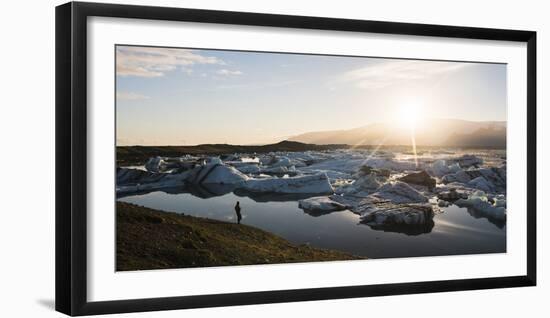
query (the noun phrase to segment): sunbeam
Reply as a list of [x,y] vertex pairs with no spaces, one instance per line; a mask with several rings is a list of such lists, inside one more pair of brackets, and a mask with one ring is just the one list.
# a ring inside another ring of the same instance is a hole
[[423,109],[421,104],[413,103],[404,104],[400,107],[398,116],[400,124],[410,131],[412,149],[415,163],[415,167],[418,167],[418,158],[416,146],[416,127],[419,121],[423,116]]

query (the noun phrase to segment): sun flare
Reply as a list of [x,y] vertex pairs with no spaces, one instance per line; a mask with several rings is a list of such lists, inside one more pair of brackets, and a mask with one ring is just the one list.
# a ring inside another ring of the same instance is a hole
[[399,107],[397,117],[399,124],[407,128],[413,129],[417,124],[423,117],[423,109],[421,105],[416,103],[404,103]]
[[416,147],[416,138],[415,133],[416,127],[418,123],[423,117],[423,110],[421,105],[416,103],[405,103],[400,106],[398,113],[398,122],[401,127],[410,130],[411,143],[412,149],[414,156],[415,165],[418,166],[418,159]]

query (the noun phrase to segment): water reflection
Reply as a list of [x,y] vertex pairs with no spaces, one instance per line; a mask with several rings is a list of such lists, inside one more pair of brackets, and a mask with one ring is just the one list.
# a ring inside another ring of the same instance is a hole
[[312,210],[302,209],[304,213],[310,216],[315,217],[319,217],[327,215],[333,213],[337,213],[343,211],[341,210],[332,210],[328,211],[320,210]]
[[417,227],[373,226],[362,224],[358,215],[347,210],[328,213],[305,211],[298,207],[298,200],[305,196],[270,194],[248,194],[240,192],[234,193],[228,187],[188,188],[181,187],[117,198],[119,200],[161,210],[184,213],[190,215],[215,219],[230,222],[238,222],[238,216],[235,211],[235,203],[239,201],[243,220],[245,224],[257,227],[282,237],[296,244],[309,244],[316,247],[343,251],[372,258],[379,258],[482,253],[500,253],[506,251],[506,226],[502,223],[497,223],[463,208],[452,205],[446,208],[444,213],[437,214],[431,223]]
[[240,189],[235,189],[234,194],[240,197],[246,197],[260,203],[277,202],[295,202],[304,199],[310,198],[319,195],[317,194],[295,194],[275,193],[255,192],[251,192],[246,190]]
[[236,188],[232,185],[214,184],[209,184],[207,185],[192,185],[173,187],[168,187],[159,189],[149,190],[144,190],[136,192],[126,193],[117,193],[117,199],[128,197],[139,196],[149,194],[147,193],[160,192],[175,195],[185,193],[189,193],[196,197],[205,199],[220,196],[222,196],[231,192]]
[[473,217],[477,219],[482,219],[482,218],[486,219],[500,229],[503,229],[506,224],[506,219],[500,219],[492,217],[493,216],[488,215],[482,211],[477,210],[471,207],[467,208],[467,213],[471,215]]
[[234,185],[212,184],[204,185],[186,186],[183,190],[190,193],[195,196],[203,199],[208,198],[222,196],[229,193],[233,191],[235,187]]
[[400,233],[411,236],[416,236],[424,234],[430,233],[434,227],[435,223],[430,219],[427,223],[423,224],[412,225],[400,224],[382,224],[378,225],[376,224],[372,224],[360,223],[368,226],[372,229],[376,231],[391,232]]

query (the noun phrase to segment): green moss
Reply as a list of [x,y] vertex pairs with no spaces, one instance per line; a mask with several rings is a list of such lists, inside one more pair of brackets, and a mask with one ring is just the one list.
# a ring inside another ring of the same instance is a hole
[[127,203],[117,202],[117,226],[116,238],[117,242],[116,261],[117,271],[197,267],[301,262],[361,259],[360,258],[343,252],[313,248],[306,245],[295,245],[277,236],[262,230],[249,226],[155,210]]

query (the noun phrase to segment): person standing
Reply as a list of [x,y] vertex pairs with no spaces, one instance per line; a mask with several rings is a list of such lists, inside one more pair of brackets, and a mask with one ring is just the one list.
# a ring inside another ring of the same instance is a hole
[[237,223],[240,224],[242,218],[241,211],[240,203],[238,200],[235,206],[235,210],[237,217]]

